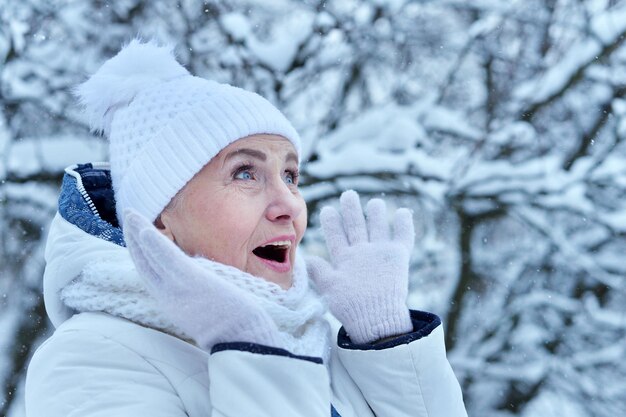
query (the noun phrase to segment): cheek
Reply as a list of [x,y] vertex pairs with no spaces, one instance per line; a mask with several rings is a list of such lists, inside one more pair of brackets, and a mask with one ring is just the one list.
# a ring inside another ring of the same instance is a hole
[[198,230],[202,236],[202,254],[217,261],[240,267],[246,256],[248,243],[258,223],[248,211],[249,205],[243,204],[234,204],[223,199],[220,203],[214,204],[194,217],[201,219]]

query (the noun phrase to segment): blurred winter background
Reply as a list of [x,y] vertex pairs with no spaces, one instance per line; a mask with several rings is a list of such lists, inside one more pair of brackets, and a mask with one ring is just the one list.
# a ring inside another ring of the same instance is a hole
[[444,319],[449,357],[462,386],[470,416],[492,417],[515,416],[535,417],[624,416],[626,405],[626,1],[620,0],[254,0],[212,1],[190,0],[0,0],[0,416],[23,417],[23,384],[26,365],[35,348],[52,330],[46,319],[41,295],[44,243],[65,165],[107,159],[106,141],[91,136],[69,91],[135,35],[175,43],[178,56],[192,73],[257,91],[272,101],[288,115],[306,140],[302,190],[310,206],[311,226],[305,243],[312,252],[321,249],[316,213],[321,204],[333,203],[343,189],[354,188],[365,197],[384,194],[391,203],[413,208],[419,236],[412,263],[411,306],[436,312]]

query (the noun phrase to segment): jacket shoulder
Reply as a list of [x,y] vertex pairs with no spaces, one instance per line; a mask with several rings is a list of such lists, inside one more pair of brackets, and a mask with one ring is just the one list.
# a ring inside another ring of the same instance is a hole
[[[32,359],[27,372],[26,385],[26,411],[29,416],[106,415],[126,416],[141,415],[152,409],[151,416],[180,416],[187,415],[179,393],[182,385],[192,374],[206,372],[206,364],[202,352],[195,352],[193,346],[172,336],[102,313],[82,313],[69,320],[59,327],[52,336],[39,347]],[[178,356],[180,351],[188,355]]]

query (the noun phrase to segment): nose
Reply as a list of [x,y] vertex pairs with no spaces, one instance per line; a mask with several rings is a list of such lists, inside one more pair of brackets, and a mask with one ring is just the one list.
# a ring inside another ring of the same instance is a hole
[[293,189],[291,188],[281,179],[268,189],[268,203],[266,211],[266,218],[273,222],[283,222],[287,223],[296,219],[302,212],[305,208],[305,203],[299,193],[294,193]]

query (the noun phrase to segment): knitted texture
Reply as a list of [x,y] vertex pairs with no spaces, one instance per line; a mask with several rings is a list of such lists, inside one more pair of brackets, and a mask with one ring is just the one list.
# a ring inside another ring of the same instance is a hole
[[323,317],[326,309],[319,296],[310,288],[305,265],[297,259],[294,271],[294,285],[286,291],[277,285],[229,266],[201,258],[190,257],[164,236],[145,218],[128,209],[126,219],[125,236],[129,250],[137,269],[141,282],[157,305],[161,315],[196,342],[202,348],[208,350],[217,343],[230,342],[251,342],[286,349],[293,354],[328,358],[328,324]]
[[300,151],[300,137],[285,116],[268,101],[257,94],[235,87],[193,76],[176,61],[170,48],[134,40],[108,61],[88,80],[76,89],[93,131],[104,132],[109,137],[111,170],[118,220],[122,224],[122,214],[126,208],[132,208],[153,221],[182,187],[224,147],[241,138],[256,134],[270,134],[282,136],[291,141],[299,155]]
[[[139,276],[131,259],[125,251],[125,256],[98,260],[86,265],[81,275],[66,286],[61,292],[61,298],[65,305],[78,312],[105,312],[169,334],[190,342],[193,338],[172,322],[159,303],[149,292],[143,278]],[[320,298],[310,286],[304,265],[297,260],[293,287],[288,290],[283,290],[276,285],[231,268],[215,263],[214,271],[218,279],[228,280],[244,291],[250,294],[270,316],[280,331],[281,344],[290,352],[300,355],[322,357],[327,362],[329,349],[328,324],[322,317],[326,309]]]
[[141,279],[137,274],[133,262],[126,251],[125,256],[96,260],[86,265],[80,275],[61,290],[60,297],[65,305],[78,312],[104,312],[178,337],[184,340],[191,339],[160,311],[160,307],[154,298],[150,296]]
[[331,207],[324,207],[319,216],[332,264],[318,257],[308,259],[308,268],[311,279],[316,283],[320,291],[327,299],[331,311],[343,325],[352,341],[358,344],[369,343],[388,337],[410,332],[413,328],[407,305],[409,262],[414,243],[414,231],[411,211],[407,209],[397,209],[394,219],[394,235],[390,235],[385,203],[379,199],[371,199],[366,207],[366,216],[364,216],[357,193],[351,190],[343,193],[340,199],[341,213]]

